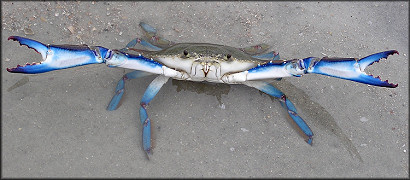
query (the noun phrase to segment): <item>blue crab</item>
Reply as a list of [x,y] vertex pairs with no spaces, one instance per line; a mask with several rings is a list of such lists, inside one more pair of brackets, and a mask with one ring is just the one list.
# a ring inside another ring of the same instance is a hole
[[[312,145],[313,133],[310,128],[298,114],[294,105],[284,93],[265,81],[272,79],[279,79],[285,77],[300,77],[305,74],[311,73],[325,75],[371,85],[384,87],[395,88],[398,84],[393,84],[371,75],[367,75],[364,71],[366,67],[382,59],[387,59],[388,55],[398,54],[397,50],[392,50],[376,53],[360,59],[354,58],[348,58],[310,57],[302,59],[280,60],[279,54],[273,51],[265,53],[269,46],[265,44],[261,44],[245,48],[238,48],[222,45],[203,43],[175,43],[157,35],[156,29],[141,21],[140,25],[147,36],[147,40],[137,38],[128,43],[125,48],[119,50],[106,48],[101,46],[75,45],[46,45],[37,41],[17,36],[12,36],[7,39],[17,41],[22,45],[26,45],[42,55],[43,61],[39,63],[27,64],[23,66],[18,65],[14,68],[7,68],[8,72],[34,74],[92,64],[104,63],[110,67],[121,67],[135,70],[124,75],[119,81],[116,87],[115,93],[106,110],[115,110],[118,106],[119,102],[123,95],[124,91],[125,80],[138,78],[150,75],[158,75],[148,86],[140,102],[140,120],[143,127],[142,138],[143,149],[146,153],[148,158],[152,155],[151,140],[151,122],[146,109],[148,103],[152,100],[169,78],[191,81],[204,81],[216,83],[237,84],[243,84],[257,89],[271,96],[279,98],[281,104],[303,134],[307,143]],[[140,44],[150,50],[134,49],[135,44]]]

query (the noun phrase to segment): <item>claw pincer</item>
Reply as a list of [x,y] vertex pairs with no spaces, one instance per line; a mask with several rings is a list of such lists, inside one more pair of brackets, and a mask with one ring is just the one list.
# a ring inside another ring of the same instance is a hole
[[101,53],[104,57],[106,55],[108,49],[101,47],[97,46],[77,45],[46,45],[37,41],[17,36],[11,36],[7,39],[17,41],[21,44],[19,45],[24,45],[34,50],[42,55],[43,62],[37,63],[27,64],[23,66],[18,65],[17,67],[13,68],[7,68],[7,71],[14,73],[29,73],[27,74],[41,73],[56,70],[63,69],[90,64],[96,64],[105,62],[101,57]]
[[247,71],[233,74],[227,77],[229,81],[243,81],[278,78],[296,76],[294,77],[299,77],[305,74],[313,73],[354,81],[366,84],[377,86],[394,88],[398,86],[395,84],[389,83],[388,80],[382,81],[379,76],[373,78],[373,75],[368,75],[363,71],[366,67],[382,59],[387,59],[388,55],[398,54],[397,50],[390,50],[373,54],[358,60],[357,58],[333,58],[323,57],[325,58],[310,57],[303,59],[271,61],[270,62],[251,69]]
[[372,85],[377,86],[394,88],[398,85],[387,82],[389,80],[383,81],[378,77],[374,77],[371,75],[367,75],[364,71],[364,69],[375,62],[379,62],[380,59],[387,59],[388,55],[399,54],[397,50],[390,50],[370,55],[361,59],[351,58],[328,58],[326,57],[321,59],[315,58],[308,58],[304,59],[305,65],[308,66],[307,73],[313,73],[325,75],[339,78],[358,82]]

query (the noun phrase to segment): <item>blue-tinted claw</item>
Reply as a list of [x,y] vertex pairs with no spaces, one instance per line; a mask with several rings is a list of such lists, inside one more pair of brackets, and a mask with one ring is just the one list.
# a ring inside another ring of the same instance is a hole
[[18,41],[21,45],[25,45],[30,48],[34,50],[42,55],[43,61],[38,63],[27,64],[23,66],[18,65],[17,67],[13,68],[7,68],[7,71],[14,73],[27,73],[29,74],[42,73],[50,71],[68,68],[90,64],[102,63],[104,62],[101,57],[101,54],[105,55],[107,53],[108,49],[101,47],[90,47],[86,45],[46,45],[37,41],[17,36],[11,36],[7,39],[10,40]]
[[360,68],[361,71],[365,71],[364,70],[367,66],[371,65],[375,62],[379,62],[380,59],[387,59],[389,55],[398,54],[399,54],[399,52],[395,50],[389,50],[391,51],[386,51],[378,53],[371,55],[368,56],[363,58],[358,61]]
[[35,50],[36,52],[41,54],[43,59],[47,58],[46,57],[47,52],[48,48],[47,45],[44,44],[40,42],[33,40],[17,36],[11,36],[7,39],[17,41],[21,44],[19,45],[25,45],[30,48]]
[[313,73],[325,75],[354,81],[370,85],[386,87],[395,88],[398,84],[389,83],[388,80],[382,81],[378,76],[374,77],[371,75],[367,75],[364,71],[365,68],[375,62],[377,62],[381,59],[387,59],[388,56],[398,53],[396,50],[391,50],[389,51],[381,52],[363,58],[359,60],[355,58],[325,58],[327,57],[321,59],[317,58],[307,58],[302,60],[307,68],[308,67],[307,73]]

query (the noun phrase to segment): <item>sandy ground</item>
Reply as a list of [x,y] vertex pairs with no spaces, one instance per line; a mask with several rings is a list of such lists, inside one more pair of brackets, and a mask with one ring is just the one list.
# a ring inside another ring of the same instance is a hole
[[[2,170],[2,177],[409,177],[408,108],[408,29],[408,2],[177,2],[2,2]],[[273,100],[256,90],[242,85],[220,86],[221,103],[217,99],[214,93],[199,93],[189,90],[183,90],[173,82],[168,82],[150,104],[148,111],[154,125],[154,154],[152,160],[147,160],[141,145],[141,128],[137,110],[141,96],[153,77],[147,77],[131,81],[126,86],[126,94],[119,110],[109,112],[104,110],[112,96],[117,81],[129,70],[109,68],[104,65],[92,65],[34,75],[12,74],[7,72],[6,68],[35,61],[39,62],[42,57],[33,51],[6,39],[12,35],[27,37],[46,43],[99,45],[110,48],[123,48],[132,38],[144,36],[138,25],[141,20],[157,28],[161,35],[176,42],[207,42],[239,47],[244,47],[260,43],[268,43],[286,59],[329,56],[336,57],[362,57],[385,50],[396,49],[401,53],[370,67],[365,71],[400,85],[396,88],[381,88],[319,75],[309,75],[299,78],[286,78],[279,82],[273,82],[296,104],[300,114],[310,126],[315,135],[313,145],[308,145],[288,121],[286,113],[277,100]]]

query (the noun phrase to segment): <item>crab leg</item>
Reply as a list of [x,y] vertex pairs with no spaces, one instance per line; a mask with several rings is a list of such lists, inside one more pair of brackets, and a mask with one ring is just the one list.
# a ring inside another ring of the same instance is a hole
[[271,52],[263,54],[251,56],[254,58],[256,58],[264,60],[279,60],[280,58],[280,57],[279,53],[275,52],[276,51],[271,51]]
[[134,47],[135,45],[139,43],[143,46],[149,49],[149,50],[158,51],[163,49],[161,48],[160,48],[156,46],[155,46],[148,42],[142,39],[138,38],[134,39],[127,44],[125,48],[121,49],[121,51],[124,51]]
[[141,23],[139,24],[145,33],[145,35],[149,40],[151,42],[148,42],[140,38],[138,38],[134,39],[127,44],[126,48],[120,49],[123,50],[127,50],[134,47],[135,45],[139,43],[146,48],[150,49],[148,50],[158,51],[163,49],[161,48],[165,48],[170,46],[171,45],[176,44],[173,42],[168,40],[157,35],[157,32],[155,28],[143,22],[139,22]]
[[272,85],[266,82],[262,81],[247,81],[242,84],[244,84],[248,86],[253,87],[269,95],[280,99],[281,105],[287,110],[289,115],[306,137],[306,141],[308,144],[312,144],[313,137],[313,133],[309,127],[306,123],[297,113],[297,111],[295,107],[292,102],[288,99],[287,99],[286,95]]
[[164,84],[168,81],[169,77],[164,76],[160,75],[160,76],[156,77],[150,84],[146,90],[141,100],[140,105],[141,105],[140,110],[140,119],[143,126],[143,148],[149,158],[152,153],[151,150],[151,122],[149,118],[147,113],[146,108],[148,104],[155,96],[159,91]]
[[259,44],[243,48],[237,48],[240,50],[246,53],[247,54],[252,55],[256,55],[260,54],[264,52],[268,49],[270,48],[270,46],[264,43],[260,43],[262,44]]
[[151,75],[153,74],[142,71],[135,70],[126,74],[119,80],[117,85],[116,88],[115,93],[107,108],[108,111],[111,111],[117,109],[119,103],[124,93],[125,89],[124,90],[125,80],[129,80],[147,76]]
[[175,44],[175,43],[162,37],[157,35],[157,32],[155,28],[143,22],[139,22],[141,23],[139,24],[144,31],[145,32],[145,36],[149,39],[150,43],[154,44],[154,45],[159,47],[161,48],[165,48],[170,47],[170,46]]

